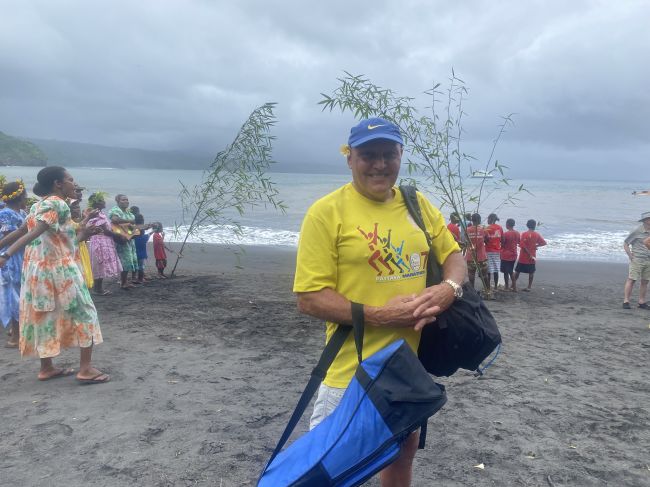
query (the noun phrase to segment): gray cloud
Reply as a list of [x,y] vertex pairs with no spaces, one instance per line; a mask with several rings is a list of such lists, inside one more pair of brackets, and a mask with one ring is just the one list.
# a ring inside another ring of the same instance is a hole
[[[650,117],[650,69],[644,60],[650,47],[647,25],[650,4],[643,1],[609,2],[576,1],[498,2],[432,2],[411,0],[366,2],[160,1],[38,1],[0,0],[0,130],[10,134],[140,148],[193,150],[212,154],[228,142],[253,107],[267,101],[279,102],[277,159],[324,165],[339,163],[338,150],[353,120],[352,115],[322,114],[316,104],[322,92],[331,92],[343,70],[366,75],[376,83],[419,98],[424,108],[428,101],[420,94],[435,81],[445,81],[453,68],[469,87],[466,127],[468,146],[483,152],[496,132],[501,116],[516,111],[516,125],[510,129],[500,153],[518,174],[537,174],[542,166],[578,177],[591,161],[601,177],[608,177],[610,157],[619,153],[632,168],[641,168],[650,154],[647,121]],[[532,167],[525,161],[538,160],[542,153],[554,159]]]

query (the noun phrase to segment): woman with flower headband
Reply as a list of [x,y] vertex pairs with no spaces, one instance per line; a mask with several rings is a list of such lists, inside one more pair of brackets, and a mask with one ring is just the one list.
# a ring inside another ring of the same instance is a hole
[[103,289],[103,283],[104,279],[114,277],[120,275],[123,270],[121,263],[116,250],[115,239],[123,239],[120,235],[112,232],[111,222],[104,212],[106,205],[105,201],[106,193],[101,192],[97,192],[90,195],[88,199],[88,207],[98,211],[98,214],[89,220],[88,224],[98,227],[102,229],[101,233],[96,234],[91,237],[88,242],[91,266],[94,280],[93,294],[102,296],[109,295],[110,291]]
[[[21,273],[23,262],[23,252],[18,252],[8,260],[6,265],[0,271],[0,320],[5,328],[11,327],[11,336],[6,346],[10,348],[17,348],[19,339],[19,310],[21,279]],[[27,195],[23,181],[6,183],[2,189],[1,199],[5,206],[0,212],[0,233],[5,236],[23,226],[25,219],[25,207]],[[0,252],[5,251],[3,247]]]
[[95,307],[83,279],[78,260],[77,239],[83,239],[97,230],[89,225],[75,232],[66,199],[75,197],[75,184],[71,175],[63,167],[51,166],[38,172],[34,193],[43,198],[33,205],[26,220],[26,232],[19,229],[0,241],[0,246],[9,244],[8,249],[0,254],[0,267],[4,267],[12,256],[25,249],[20,301],[20,334],[19,347],[22,355],[37,355],[40,359],[39,380],[44,381],[73,374],[74,370],[55,367],[52,359],[64,349],[75,346],[80,346],[80,367],[76,375],[77,380],[84,384],[101,384],[110,381],[110,376],[93,367],[91,363],[93,346],[103,341]]

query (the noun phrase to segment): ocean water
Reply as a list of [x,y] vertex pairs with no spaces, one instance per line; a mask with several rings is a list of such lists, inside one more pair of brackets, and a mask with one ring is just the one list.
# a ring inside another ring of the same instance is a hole
[[[538,229],[549,244],[539,251],[539,259],[577,260],[625,262],[627,258],[622,248],[624,238],[637,224],[640,213],[650,210],[650,196],[633,196],[632,191],[650,189],[650,181],[640,182],[549,180],[524,180],[511,182],[511,191],[521,184],[531,193],[519,193],[516,202],[504,204],[508,192],[501,188],[495,190],[487,179],[483,191],[480,212],[485,220],[490,212],[498,213],[503,227],[507,218],[515,218],[518,231],[525,231],[525,221],[532,218],[541,223]],[[305,212],[312,202],[349,181],[349,175],[281,173],[271,173],[271,179],[276,183],[281,198],[288,207],[284,214],[270,208],[248,209],[243,217],[238,218],[243,230],[242,237],[235,237],[232,227],[225,225],[210,225],[202,229],[199,235],[188,240],[245,245],[296,246],[301,222]],[[184,222],[179,197],[182,181],[187,187],[197,184],[203,174],[199,171],[92,168],[74,168],[70,171],[77,182],[86,188],[85,197],[94,191],[105,191],[112,195],[119,193],[128,194],[132,205],[139,206],[147,221],[161,221],[166,228],[167,239],[172,241],[182,239],[174,230],[182,230]],[[30,189],[33,185],[39,168],[19,167],[5,167],[0,170],[9,180],[22,178]],[[436,205],[441,203],[425,184],[420,183],[419,187]],[[480,180],[468,179],[465,183],[467,190],[476,194]],[[442,211],[447,216],[450,211],[443,207]]]

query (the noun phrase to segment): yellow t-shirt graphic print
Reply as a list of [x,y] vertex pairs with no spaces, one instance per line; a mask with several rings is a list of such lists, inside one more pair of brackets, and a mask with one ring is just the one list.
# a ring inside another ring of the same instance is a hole
[[[349,183],[314,203],[305,216],[301,230],[294,286],[294,292],[313,292],[331,288],[352,301],[374,306],[381,306],[396,296],[420,293],[426,286],[426,261],[429,251],[425,236],[409,215],[400,191],[396,187],[393,200],[386,202],[377,202],[364,197]],[[425,222],[432,237],[436,259],[442,264],[449,254],[460,249],[447,229],[442,215],[424,198],[418,195]],[[404,338],[415,352],[419,342],[419,333],[407,328],[395,328],[366,326],[364,340],[364,357],[369,356],[397,339]],[[350,335],[329,370],[324,383],[333,387],[346,387],[351,379],[358,363],[353,339]],[[327,322],[327,339],[329,339],[338,325]]]
[[404,248],[405,240],[402,239],[398,247],[396,247],[391,239],[392,229],[388,229],[387,234],[380,234],[378,222],[375,222],[372,230],[367,233],[359,226],[356,228],[367,241],[370,252],[368,263],[373,269],[377,271],[377,282],[392,280],[392,281],[404,278],[411,278],[420,276],[425,272],[428,253],[427,251],[413,253],[409,258],[408,254],[404,254]]

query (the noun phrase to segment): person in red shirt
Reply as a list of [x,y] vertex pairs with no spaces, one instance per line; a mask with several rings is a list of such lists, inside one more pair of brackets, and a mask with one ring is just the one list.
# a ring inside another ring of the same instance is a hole
[[[520,235],[518,231],[514,230],[515,220],[511,218],[506,220],[506,231],[503,237],[503,242],[500,256],[501,260],[500,267],[500,271],[504,274],[505,288],[506,290],[510,289],[515,292],[517,291],[516,284],[514,277],[514,269],[517,258],[518,251],[517,250],[520,239]],[[510,282],[512,283],[512,287],[510,287]]]
[[164,271],[167,265],[167,259],[166,250],[172,251],[166,247],[164,243],[164,234],[161,223],[156,223],[154,227],[153,239],[153,243],[154,257],[156,262],[156,266],[158,273],[161,278],[166,278]]
[[476,272],[478,271],[484,287],[486,295],[490,297],[490,283],[489,276],[487,272],[487,257],[485,245],[486,235],[485,227],[481,225],[481,217],[477,212],[471,216],[472,225],[468,226],[466,230],[468,239],[467,246],[467,250],[465,256],[467,262],[468,274],[471,285],[474,286]]
[[521,234],[519,246],[521,250],[519,256],[519,260],[516,266],[514,278],[515,284],[519,277],[520,273],[529,273],[528,283],[528,287],[522,291],[530,291],[532,286],[535,270],[536,272],[536,249],[547,244],[541,235],[535,231],[536,225],[536,221],[532,219],[527,221],[527,231]]
[[492,212],[488,217],[488,225],[486,228],[486,242],[487,264],[487,273],[492,276],[494,283],[494,289],[496,290],[498,285],[500,265],[500,255],[503,239],[503,228],[495,222],[500,221],[497,215]]
[[456,212],[450,214],[450,222],[447,226],[448,229],[452,234],[457,243],[460,243],[461,239],[460,238],[460,228],[459,226],[460,220]]

